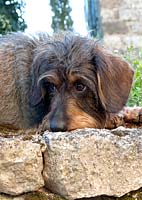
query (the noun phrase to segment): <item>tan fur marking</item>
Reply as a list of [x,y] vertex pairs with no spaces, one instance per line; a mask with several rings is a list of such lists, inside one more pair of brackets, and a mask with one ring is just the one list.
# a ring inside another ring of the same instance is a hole
[[102,91],[101,81],[99,73],[97,72],[98,88],[98,90],[99,96],[104,107],[105,107],[105,102],[106,104],[105,99],[105,98]]
[[95,128],[97,127],[97,123],[95,119],[83,111],[79,108],[74,100],[69,99],[69,100],[67,108],[67,114],[69,117],[68,127],[68,131],[75,130],[73,129],[89,128]]

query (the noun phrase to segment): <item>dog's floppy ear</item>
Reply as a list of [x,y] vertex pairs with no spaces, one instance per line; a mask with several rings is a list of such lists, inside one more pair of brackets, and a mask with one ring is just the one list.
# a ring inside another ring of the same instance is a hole
[[106,52],[105,50],[100,47],[96,47],[93,60],[93,63],[97,72],[98,86],[98,91],[101,101],[105,108],[107,112],[114,113],[115,113],[121,110],[126,103],[129,95],[133,79],[133,75],[134,73],[132,69],[127,62],[120,58],[111,54]]
[[38,77],[39,79],[38,75],[39,77],[38,73],[39,67],[35,61],[33,64],[31,75],[31,84],[30,99],[30,103],[32,106],[36,106],[37,105],[41,102],[42,98],[42,94],[41,89],[38,83]]

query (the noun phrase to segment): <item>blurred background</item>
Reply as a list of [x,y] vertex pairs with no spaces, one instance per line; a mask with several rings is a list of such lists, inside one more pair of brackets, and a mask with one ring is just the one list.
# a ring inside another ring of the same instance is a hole
[[13,31],[24,31],[28,32],[47,31],[50,35],[55,31],[62,30],[73,30],[83,35],[90,35],[98,39],[103,38],[105,44],[110,48],[116,48],[118,49],[127,47],[133,45],[136,47],[142,47],[142,0],[0,0],[0,33],[3,34]]
[[94,39],[98,39],[109,49],[117,53],[121,53],[133,66],[135,70],[135,74],[134,85],[130,96],[129,105],[142,105],[142,0],[0,0],[0,34],[2,35],[11,32],[23,31],[24,32],[32,33],[40,31],[47,31],[51,35],[55,32],[62,30],[67,30],[74,31],[82,35],[89,36],[93,37]]

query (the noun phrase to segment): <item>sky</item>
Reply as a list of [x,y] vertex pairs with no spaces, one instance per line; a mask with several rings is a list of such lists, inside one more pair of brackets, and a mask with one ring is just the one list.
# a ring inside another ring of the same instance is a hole
[[[53,32],[51,26],[52,20],[52,16],[53,14],[50,7],[49,2],[51,0],[25,0],[26,4],[24,17],[28,27],[26,31],[32,33],[40,31],[47,31],[50,35]],[[71,15],[74,22],[74,28],[75,32],[79,33],[83,35],[87,35],[86,25],[85,25],[84,6],[84,0],[70,0],[70,5],[72,9]]]

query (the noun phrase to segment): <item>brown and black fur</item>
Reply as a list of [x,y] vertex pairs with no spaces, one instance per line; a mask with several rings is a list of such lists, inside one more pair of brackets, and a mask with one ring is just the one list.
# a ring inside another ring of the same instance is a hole
[[33,37],[27,36],[23,34],[15,34],[3,37],[0,40],[0,114],[0,125],[15,128],[27,128],[36,126],[42,122],[43,130],[48,129],[52,131],[68,131],[80,128],[90,127],[95,128],[103,128],[105,125],[107,117],[110,113],[116,113],[122,109],[128,98],[133,78],[133,71],[126,61],[109,53],[101,47],[92,39],[73,34],[74,33],[63,33],[50,37],[45,34]]

